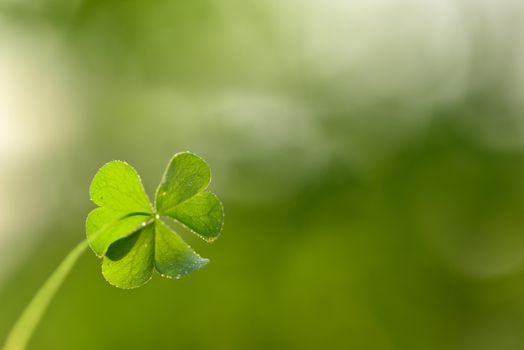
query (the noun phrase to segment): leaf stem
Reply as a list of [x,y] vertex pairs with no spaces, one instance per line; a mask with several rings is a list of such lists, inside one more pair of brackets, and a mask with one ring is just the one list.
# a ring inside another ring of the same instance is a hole
[[52,299],[78,259],[87,248],[88,243],[85,239],[73,248],[42,286],[31,300],[21,315],[16,322],[8,335],[3,350],[21,350],[25,349],[34,331],[46,310]]

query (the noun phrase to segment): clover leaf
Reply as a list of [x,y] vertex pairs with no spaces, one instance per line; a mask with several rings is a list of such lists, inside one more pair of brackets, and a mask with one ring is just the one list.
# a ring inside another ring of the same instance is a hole
[[222,205],[217,196],[206,190],[211,180],[210,168],[203,159],[189,152],[184,152],[174,155],[168,165],[156,192],[155,205],[151,205],[138,174],[133,167],[123,161],[112,161],[103,166],[96,174],[91,184],[90,191],[91,200],[99,206],[89,213],[86,222],[86,231],[88,243],[95,254],[102,259],[102,274],[109,283],[115,286],[126,289],[139,287],[149,281],[154,270],[167,278],[179,278],[203,267],[208,263],[208,259],[202,258],[169,226],[161,220],[162,216],[168,217],[180,223],[202,239],[211,242],[219,236],[222,230],[224,214]]
[[53,297],[81,255],[89,245],[95,254],[102,259],[102,274],[109,283],[117,287],[128,289],[139,287],[150,280],[155,269],[162,276],[170,278],[179,278],[203,267],[208,263],[208,259],[202,258],[176,233],[160,219],[163,215],[179,222],[200,237],[209,242],[217,238],[222,230],[224,214],[222,204],[214,194],[206,190],[211,180],[211,174],[207,163],[201,158],[187,151],[173,156],[168,165],[156,192],[154,207],[150,202],[138,174],[133,167],[123,161],[114,161],[106,164],[98,171],[91,183],[90,192],[91,200],[99,206],[89,213],[86,220],[86,238],[73,248],[33,297],[13,326],[7,337],[3,349],[14,350],[24,349]]

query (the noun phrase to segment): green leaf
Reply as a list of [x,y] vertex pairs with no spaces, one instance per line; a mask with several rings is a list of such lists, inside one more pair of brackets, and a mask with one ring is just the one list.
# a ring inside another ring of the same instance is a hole
[[129,215],[106,208],[102,207],[98,207],[89,213],[86,222],[86,231],[89,244],[93,251],[100,257],[104,255],[111,244],[120,239],[127,237],[145,225],[150,218],[149,216],[139,215]]
[[90,212],[86,221],[86,232],[88,242],[95,254],[102,258],[102,272],[106,280],[112,285],[126,289],[139,287],[148,281],[154,268],[164,277],[179,278],[201,268],[207,264],[208,260],[199,256],[181,237],[159,219],[161,215],[169,216],[209,242],[217,238],[222,230],[224,214],[222,205],[217,196],[206,190],[211,178],[209,167],[203,159],[188,152],[176,154],[170,161],[155,195],[155,211],[149,201],[137,172],[125,162],[115,161],[108,163],[99,170],[93,179],[90,190],[91,198],[99,207]]
[[165,214],[171,217],[182,223],[192,231],[207,241],[211,241],[215,239],[219,236],[222,229],[224,217],[223,207],[217,196],[209,192],[201,192],[170,210]]
[[103,166],[96,174],[91,184],[90,191],[90,195],[94,203],[100,206],[122,212],[131,213],[136,212],[151,213],[152,209],[138,174],[129,164],[121,161],[112,161]]
[[106,280],[111,284],[120,288],[128,289],[140,287],[151,279],[154,263],[154,226],[152,223],[128,237],[115,242],[109,248],[103,260],[102,268],[102,272]]
[[159,214],[163,215],[179,204],[192,197],[196,194],[206,189],[210,181],[211,177],[210,169],[205,161],[201,158],[189,152],[177,153],[171,160],[168,165],[156,193],[156,207]]
[[155,266],[157,271],[164,277],[179,278],[199,269],[208,264],[208,259],[201,258],[198,254],[193,251],[190,246],[183,241],[178,234],[173,231],[161,221],[157,220],[155,227]]

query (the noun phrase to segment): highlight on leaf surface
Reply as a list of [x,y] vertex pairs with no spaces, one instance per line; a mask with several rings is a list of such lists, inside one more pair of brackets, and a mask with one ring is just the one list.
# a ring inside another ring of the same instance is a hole
[[161,221],[160,216],[167,216],[182,224],[199,237],[209,242],[217,238],[222,230],[224,215],[223,206],[216,195],[206,190],[211,180],[211,173],[206,161],[188,151],[174,155],[168,165],[156,192],[155,205],[151,205],[138,174],[135,169],[125,162],[115,161],[106,164],[96,174],[91,184],[90,193],[93,202],[99,206],[89,213],[86,222],[86,233],[89,244],[96,255],[102,259],[102,274],[109,283],[120,288],[136,288],[149,281],[154,270],[164,277],[179,278],[199,269],[207,264],[208,260],[199,256],[180,236],[167,225]]

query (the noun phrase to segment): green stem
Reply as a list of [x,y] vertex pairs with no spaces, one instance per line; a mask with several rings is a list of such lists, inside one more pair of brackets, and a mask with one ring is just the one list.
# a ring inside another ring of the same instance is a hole
[[8,335],[6,342],[4,346],[4,350],[22,350],[24,349],[52,299],[78,259],[88,246],[87,240],[83,240],[74,248],[73,248],[43,285],[32,299],[16,322]]

